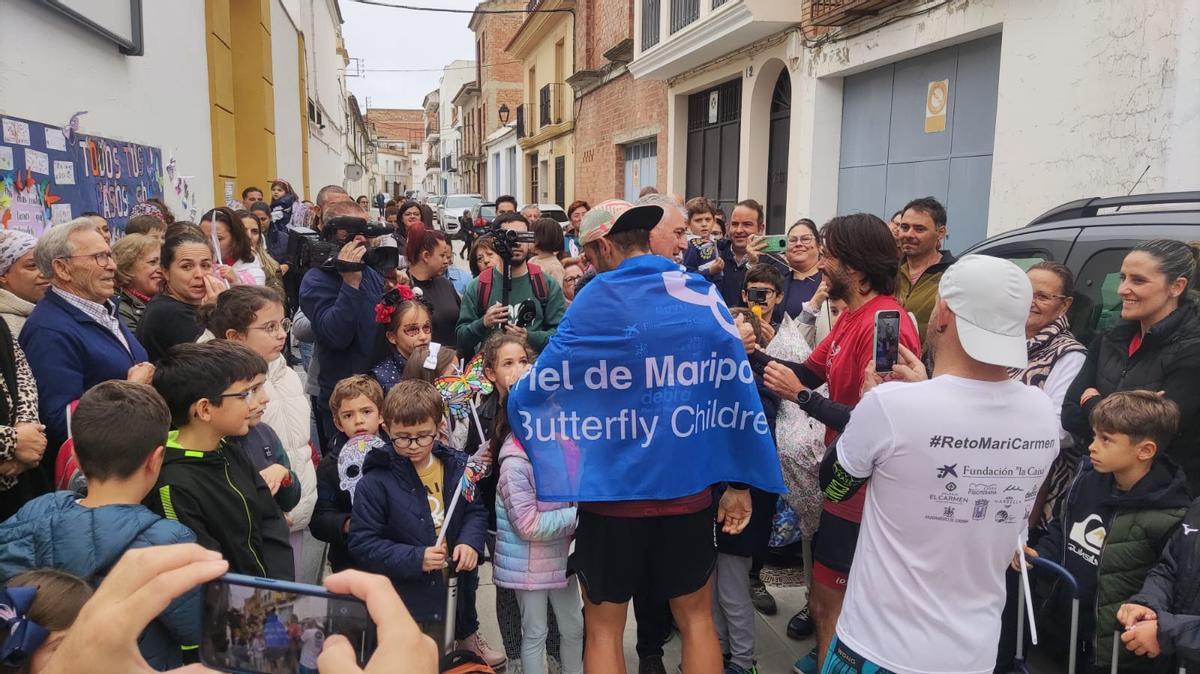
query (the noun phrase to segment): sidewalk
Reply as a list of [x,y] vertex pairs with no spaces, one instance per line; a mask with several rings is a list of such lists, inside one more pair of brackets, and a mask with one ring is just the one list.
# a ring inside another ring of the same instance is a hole
[[[795,641],[786,637],[786,625],[793,613],[803,604],[806,592],[804,587],[788,587],[784,588],[768,586],[776,600],[780,611],[773,617],[757,616],[757,639],[758,669],[761,674],[786,674],[791,672],[792,663],[811,649],[814,640]],[[502,650],[502,644],[494,610],[495,588],[491,580],[491,565],[481,567],[480,582],[476,603],[482,632],[493,648]],[[638,670],[638,659],[635,651],[636,637],[636,624],[631,606],[624,639],[627,671],[631,674],[636,674]],[[664,663],[668,672],[677,672],[680,659],[680,640],[676,634],[665,646]],[[518,667],[512,666],[507,671],[516,673]]]

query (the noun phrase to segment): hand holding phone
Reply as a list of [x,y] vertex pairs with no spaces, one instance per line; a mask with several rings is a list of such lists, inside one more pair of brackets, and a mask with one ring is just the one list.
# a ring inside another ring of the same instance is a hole
[[768,235],[761,237],[760,240],[765,242],[762,252],[780,254],[785,253],[787,249],[787,235]]
[[875,313],[874,336],[874,360],[876,373],[883,374],[892,372],[899,356],[900,328],[900,310],[880,310]]
[[423,634],[388,580],[382,576],[355,571],[344,571],[325,578],[324,585],[331,592],[352,595],[364,601],[382,639],[364,670],[356,660],[355,647],[343,636],[335,635],[328,638],[318,661],[318,669],[323,674],[382,674],[396,671],[397,663],[404,663],[404,670],[414,672],[438,672],[439,649],[434,640]]

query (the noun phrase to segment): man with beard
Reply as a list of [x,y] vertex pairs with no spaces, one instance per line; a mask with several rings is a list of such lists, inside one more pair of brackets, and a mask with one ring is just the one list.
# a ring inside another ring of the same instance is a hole
[[897,239],[904,261],[899,270],[897,296],[906,310],[915,316],[923,345],[926,338],[927,324],[938,296],[937,290],[942,274],[957,260],[949,251],[940,249],[946,235],[947,214],[945,208],[932,196],[912,200],[902,209],[897,229]]
[[[527,263],[533,243],[517,243],[512,245],[510,264],[512,286],[506,305],[502,304],[503,279],[498,270],[487,269],[469,283],[463,296],[456,331],[458,351],[463,354],[472,354],[493,330],[500,328],[507,332],[524,336],[531,347],[540,352],[554,333],[566,309],[566,302],[560,285],[535,265]],[[506,213],[496,217],[495,224],[505,230],[523,233],[529,231],[529,224],[525,217],[516,213]],[[516,326],[518,308],[523,305],[533,307],[533,319],[524,327]]]
[[[796,402],[802,409],[811,410],[812,390],[828,382],[830,401],[852,407],[860,400],[866,365],[873,361],[874,321],[878,311],[899,311],[902,317],[900,343],[911,351],[919,353],[920,345],[917,330],[894,296],[898,266],[894,240],[886,224],[874,215],[860,213],[832,218],[822,229],[822,256],[819,266],[827,283],[830,300],[843,300],[847,306],[828,336],[816,347],[804,365],[777,361],[757,350],[750,355],[751,363],[764,372],[763,379],[768,388],[783,399]],[[795,664],[795,671],[807,674],[815,672],[834,635],[857,539],[866,490],[843,502],[826,501],[813,545],[813,581],[808,605],[817,636],[817,648]],[[830,445],[836,437],[838,424],[827,423],[825,443]]]

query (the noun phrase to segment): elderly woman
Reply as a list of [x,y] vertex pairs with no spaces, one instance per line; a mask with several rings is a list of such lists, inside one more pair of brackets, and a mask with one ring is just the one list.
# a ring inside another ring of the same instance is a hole
[[[1072,304],[1073,274],[1064,264],[1045,261],[1032,266],[1027,273],[1033,289],[1033,299],[1026,325],[1028,364],[1023,370],[1010,370],[1011,376],[1029,385],[1041,388],[1051,399],[1056,409],[1061,409],[1066,392],[1086,361],[1086,349],[1070,332],[1066,315]],[[1064,430],[1060,433],[1060,453],[1043,483],[1041,510],[1035,506],[1031,520],[1034,527],[1040,527],[1049,522],[1055,501],[1068,487],[1087,446],[1076,447],[1072,434]]]
[[113,247],[113,255],[117,264],[116,277],[119,298],[118,313],[130,331],[136,332],[147,305],[153,297],[159,293],[164,278],[160,264],[161,242],[157,236],[146,234],[126,234]]
[[28,233],[16,230],[2,230],[0,234],[0,315],[15,336],[19,333],[25,321],[49,286],[49,280],[40,273],[33,257],[37,239]]

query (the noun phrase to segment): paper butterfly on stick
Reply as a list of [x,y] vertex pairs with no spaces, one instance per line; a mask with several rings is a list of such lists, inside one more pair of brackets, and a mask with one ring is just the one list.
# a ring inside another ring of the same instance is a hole
[[488,464],[482,462],[471,458],[466,464],[461,481],[462,496],[469,502],[473,503],[475,501],[477,484],[482,478],[486,477],[490,469]]
[[450,415],[456,419],[462,420],[468,418],[470,411],[471,400],[477,394],[487,395],[491,393],[494,385],[483,375],[483,361],[482,354],[478,354],[468,362],[466,367],[461,374],[449,375],[437,378],[434,383],[446,404]]
[[67,143],[71,142],[74,136],[80,130],[80,116],[87,114],[87,111],[78,111],[72,115],[68,123],[61,129]]
[[362,467],[368,452],[378,448],[386,448],[387,444],[376,435],[360,434],[351,438],[343,445],[338,456],[339,488],[349,492],[352,504],[357,484],[362,476]]

